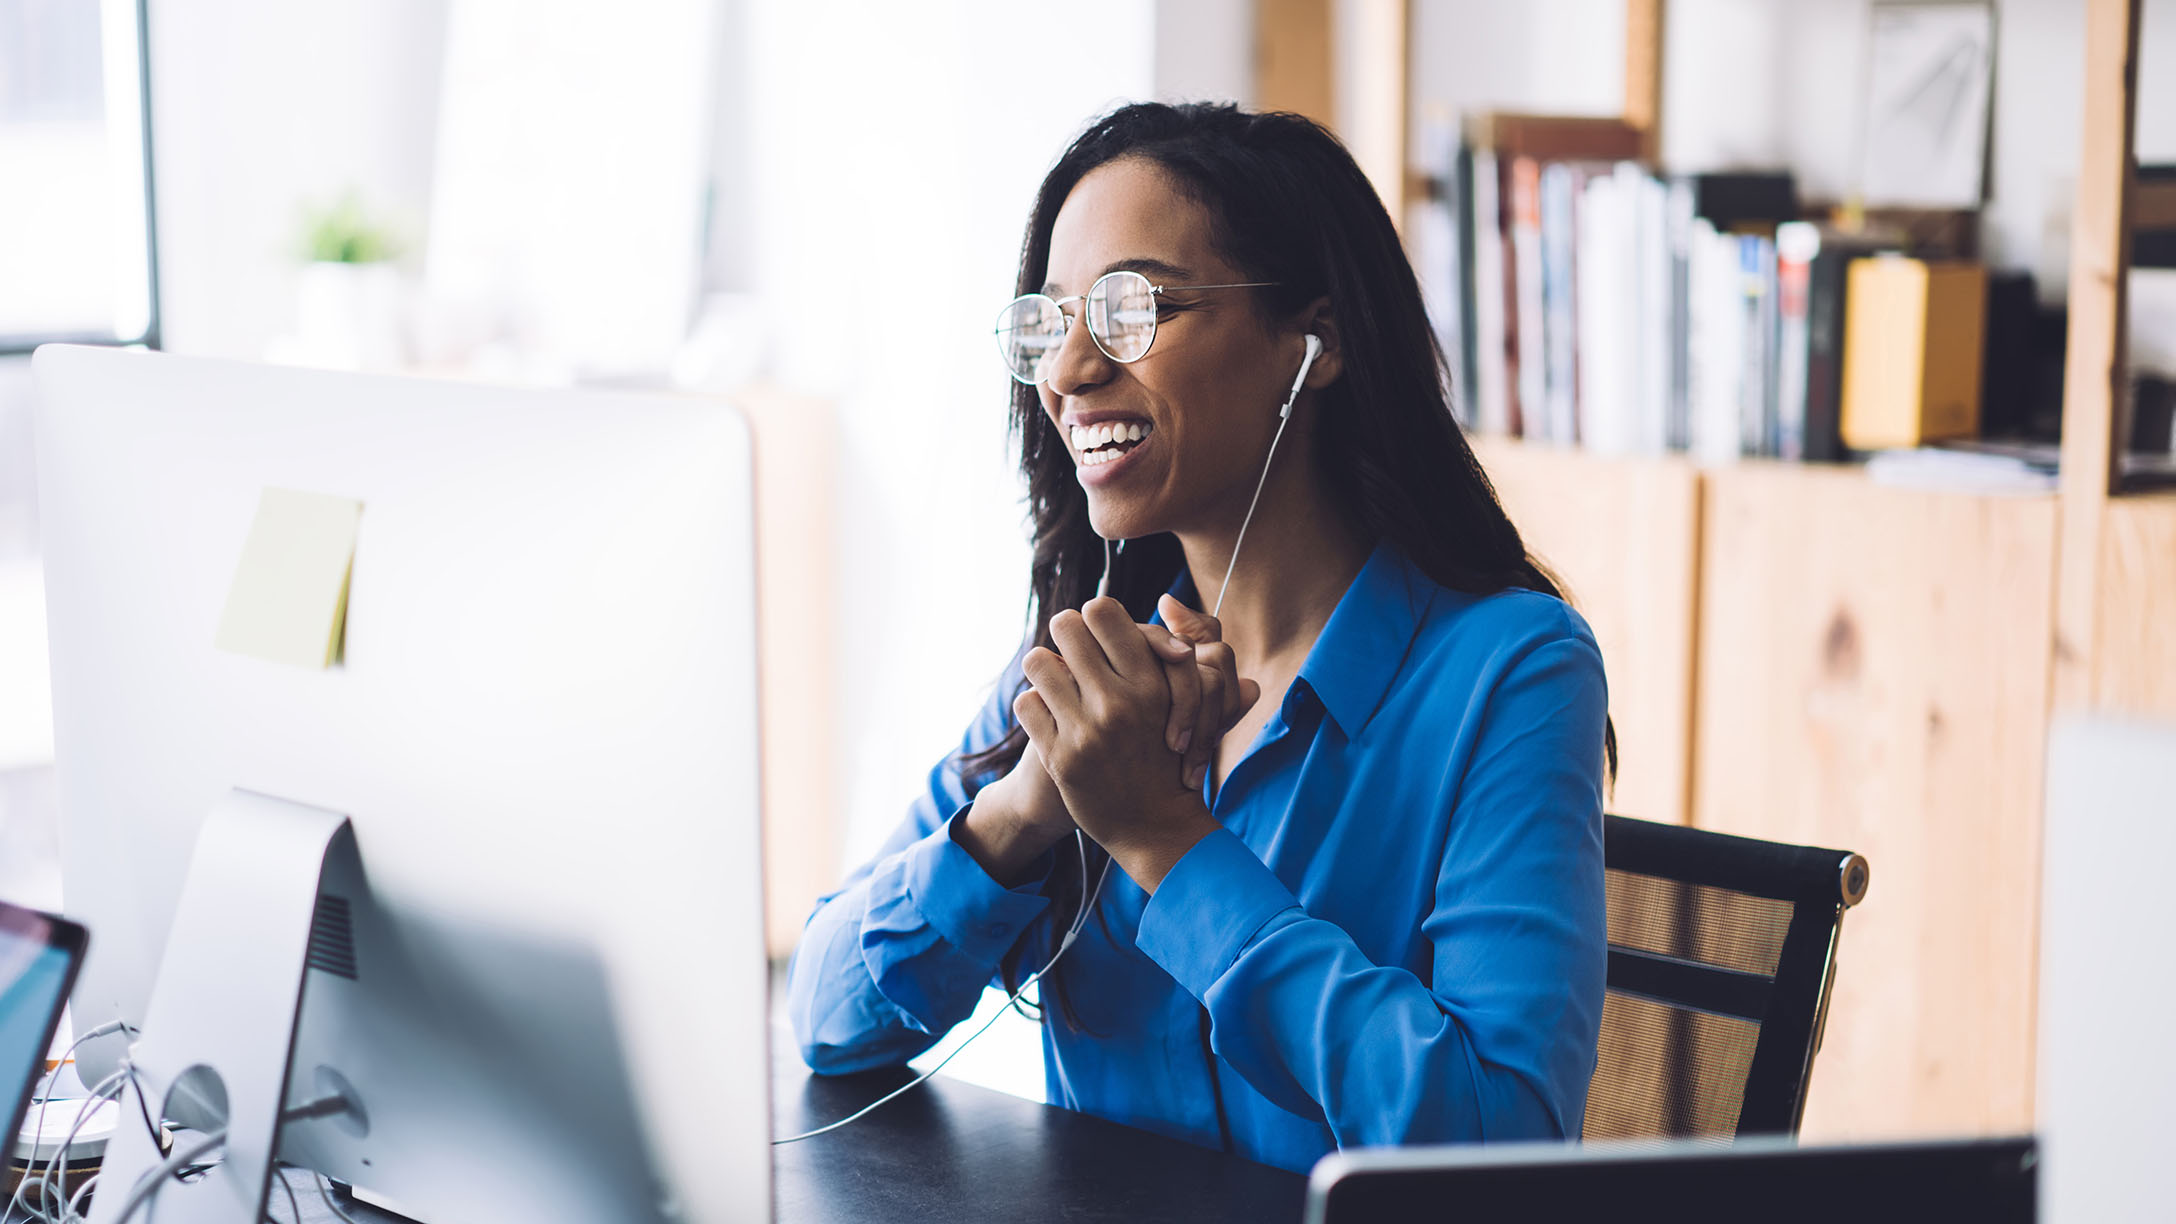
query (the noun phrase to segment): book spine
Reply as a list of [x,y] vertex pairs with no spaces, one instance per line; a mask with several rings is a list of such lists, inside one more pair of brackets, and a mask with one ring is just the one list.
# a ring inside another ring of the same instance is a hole
[[1814,255],[1808,270],[1807,313],[1807,354],[1804,431],[1806,460],[1816,462],[1839,462],[1847,457],[1840,435],[1840,410],[1847,272],[1852,254],[1831,247]]
[[1616,180],[1601,176],[1585,184],[1577,212],[1575,276],[1578,389],[1578,410],[1582,443],[1591,450],[1610,454],[1625,449],[1620,434],[1621,398],[1625,388],[1619,367],[1619,329],[1626,321],[1620,312],[1613,245],[1617,242]]
[[1509,296],[1498,162],[1494,154],[1482,148],[1472,152],[1472,216],[1475,376],[1479,425],[1483,432],[1500,435],[1516,433],[1516,422],[1512,413],[1506,311]]
[[1811,261],[1819,249],[1819,231],[1811,225],[1794,221],[1779,227],[1777,242],[1778,346],[1777,375],[1777,454],[1785,460],[1798,461],[1806,458],[1809,322]]
[[1738,450],[1741,455],[1756,456],[1765,454],[1765,346],[1762,342],[1765,313],[1761,251],[1762,239],[1751,235],[1737,235],[1735,243],[1738,263],[1737,292],[1740,338],[1736,376]]
[[1573,251],[1576,220],[1572,199],[1576,188],[1571,166],[1554,162],[1542,169],[1540,180],[1544,378],[1548,437],[1556,443],[1569,445],[1578,442],[1577,416],[1576,327]]
[[1692,274],[1688,292],[1691,418],[1691,451],[1704,462],[1725,462],[1740,455],[1740,380],[1743,364],[1743,297],[1738,236],[1718,232],[1704,219],[1694,220],[1691,246]]
[[1540,196],[1540,168],[1532,159],[1521,157],[1513,161],[1511,245],[1513,254],[1511,284],[1513,337],[1515,408],[1520,432],[1528,438],[1548,439],[1546,363],[1544,348],[1542,230]]
[[1636,204],[1630,223],[1631,242],[1637,253],[1632,303],[1636,332],[1636,364],[1639,388],[1636,448],[1643,453],[1658,454],[1668,451],[1673,369],[1670,348],[1672,342],[1673,272],[1667,228],[1667,192],[1663,184],[1632,162],[1619,165],[1620,183],[1627,183]]
[[1445,353],[1456,374],[1456,389],[1461,421],[1469,426],[1475,421],[1478,404],[1478,339],[1476,325],[1475,236],[1474,213],[1476,201],[1473,178],[1475,165],[1471,149],[1458,141],[1452,160],[1454,180],[1451,192],[1452,230],[1449,236],[1454,264],[1453,287],[1459,319],[1457,351]]
[[1683,451],[1691,448],[1692,397],[1691,392],[1692,341],[1690,323],[1694,213],[1694,194],[1689,184],[1674,181],[1666,189],[1665,220],[1669,265],[1668,398],[1665,443],[1672,450]]

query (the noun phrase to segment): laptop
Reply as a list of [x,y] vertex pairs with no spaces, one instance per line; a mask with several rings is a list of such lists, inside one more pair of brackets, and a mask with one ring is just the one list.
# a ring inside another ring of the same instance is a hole
[[4,1110],[6,1151],[13,1152],[33,1090],[42,1078],[60,1017],[88,943],[83,926],[42,912],[0,901],[0,1110]]
[[2028,1224],[2036,1218],[2038,1149],[2030,1137],[1803,1148],[1780,1136],[1723,1143],[1680,1140],[1648,1143],[1534,1144],[1362,1150],[1334,1153],[1317,1164],[1310,1179],[1306,1224],[1393,1224],[1454,1219],[1463,1224],[1652,1218],[1687,1224],[1739,1221],[1876,1224],[1952,1219],[1988,1224]]

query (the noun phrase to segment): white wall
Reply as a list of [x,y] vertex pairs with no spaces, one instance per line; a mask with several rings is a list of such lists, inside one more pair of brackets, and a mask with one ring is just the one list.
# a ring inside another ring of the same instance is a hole
[[1004,432],[1010,382],[996,360],[989,326],[1011,292],[1023,224],[1041,174],[1088,118],[1118,101],[1148,95],[1154,83],[1153,8],[1144,0],[1093,6],[1024,6],[985,0],[880,7],[830,0],[745,0],[751,234],[756,236],[751,280],[774,324],[774,376],[790,388],[833,398],[840,414],[838,753],[848,819],[845,858],[859,862],[896,823],[925,772],[954,744],[1022,635],[1028,557],[1021,495]]
[[150,7],[153,132],[166,347],[174,351],[255,359],[293,325],[294,283],[303,206],[355,189],[420,241],[428,207],[448,0],[318,0],[297,4],[250,0],[187,0]]

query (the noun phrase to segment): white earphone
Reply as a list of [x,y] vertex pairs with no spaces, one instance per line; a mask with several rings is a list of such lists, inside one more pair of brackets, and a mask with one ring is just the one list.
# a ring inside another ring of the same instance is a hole
[[1309,333],[1305,338],[1305,356],[1286,399],[1280,409],[1280,418],[1288,418],[1298,395],[1311,368],[1323,350],[1323,341],[1317,336]]

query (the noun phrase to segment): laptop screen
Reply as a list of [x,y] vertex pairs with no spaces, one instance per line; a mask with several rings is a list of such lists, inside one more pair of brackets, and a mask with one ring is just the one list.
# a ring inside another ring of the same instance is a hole
[[84,946],[83,928],[37,911],[0,903],[0,1117],[7,1120],[5,1139],[11,1152],[26,1103],[43,1070],[54,1032]]

